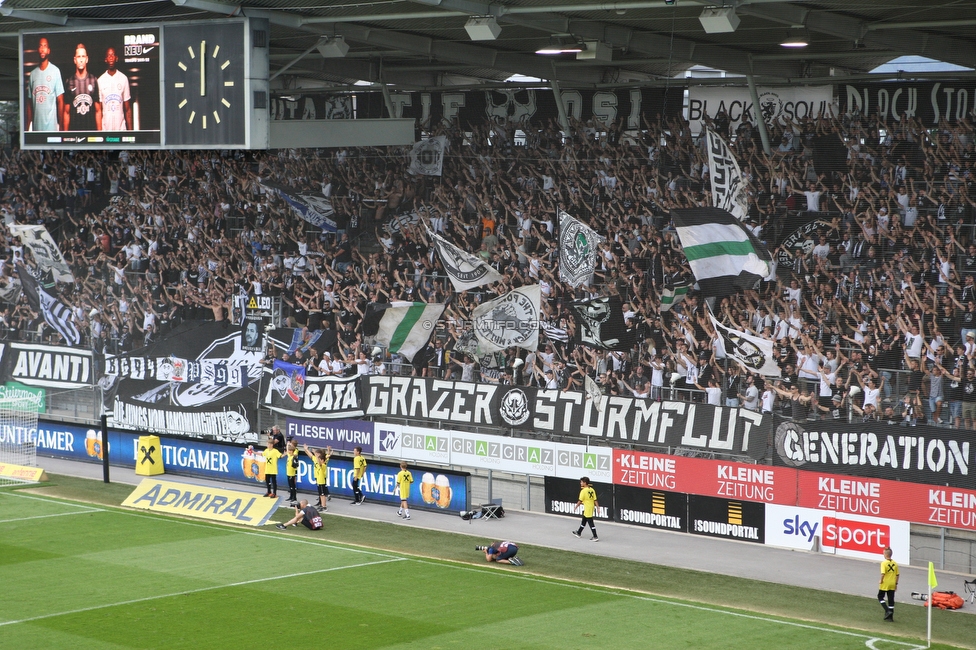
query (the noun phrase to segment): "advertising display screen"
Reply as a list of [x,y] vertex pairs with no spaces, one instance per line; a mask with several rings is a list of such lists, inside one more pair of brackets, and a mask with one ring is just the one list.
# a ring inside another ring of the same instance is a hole
[[96,29],[68,31],[31,31],[20,34],[22,80],[21,121],[22,144],[26,147],[97,148],[98,149],[161,145],[160,86],[160,31],[158,26],[135,26],[119,29]]

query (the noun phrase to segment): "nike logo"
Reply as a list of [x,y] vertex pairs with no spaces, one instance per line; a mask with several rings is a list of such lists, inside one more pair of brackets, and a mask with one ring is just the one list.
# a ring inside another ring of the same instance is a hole
[[144,47],[142,51],[143,54],[145,54],[155,49],[155,46],[150,46],[152,47]]

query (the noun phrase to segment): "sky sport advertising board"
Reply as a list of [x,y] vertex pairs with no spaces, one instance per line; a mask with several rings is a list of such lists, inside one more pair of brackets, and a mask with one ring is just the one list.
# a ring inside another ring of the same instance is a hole
[[910,523],[903,521],[870,517],[790,506],[766,505],[765,544],[803,550],[813,550],[814,542],[818,540],[822,552],[844,556],[875,560],[880,559],[885,547],[891,547],[898,561],[906,564],[910,563]]
[[160,110],[160,30],[158,26],[137,25],[124,28],[106,29],[25,31],[21,33],[20,44],[22,79],[21,104],[22,146],[37,148],[127,148],[161,145]]

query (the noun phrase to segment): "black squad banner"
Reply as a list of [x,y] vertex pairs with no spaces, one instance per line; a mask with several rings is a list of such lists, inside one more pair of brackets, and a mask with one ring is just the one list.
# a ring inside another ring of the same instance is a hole
[[[456,119],[462,125],[483,124],[487,118],[496,123],[542,123],[559,118],[555,95],[548,89],[507,89],[463,92],[405,93],[390,93],[395,118],[416,118],[423,125],[433,127],[443,122],[452,122]],[[665,89],[627,88],[612,90],[562,90],[561,98],[568,116],[584,122],[594,118],[607,123],[623,118],[627,129],[643,129],[643,116],[654,122],[665,109]],[[272,99],[271,112],[273,120],[313,120],[387,117],[383,96],[377,92],[356,93],[355,112],[350,94],[323,93],[289,94],[287,100],[279,97]],[[666,105],[669,117],[680,117],[683,89],[673,89]]]
[[669,448],[682,448],[731,455],[748,455],[759,460],[765,456],[772,431],[772,417],[744,409],[718,407],[677,401],[658,401],[619,396],[604,397],[602,409],[597,409],[586,393],[572,391],[542,390],[531,387],[473,383],[410,377],[369,376],[362,379],[365,416],[406,418],[410,420],[521,428],[579,439],[600,438],[625,444]]
[[60,346],[40,345],[21,343],[0,343],[0,382],[4,383],[13,381],[32,386],[66,390],[94,386],[93,356],[90,350]]
[[257,443],[256,420],[257,388],[263,367],[259,363],[261,354],[243,350],[240,331],[212,322],[189,322],[146,349],[146,356],[151,358],[179,356],[192,362],[215,362],[247,373],[248,381],[245,387],[148,379],[121,378],[112,408],[114,426],[136,430],[241,443]]
[[971,432],[922,425],[907,427],[878,423],[822,421],[798,423],[788,421],[780,423],[774,434],[775,451],[773,464],[817,471],[863,477],[883,478],[922,484],[972,488],[974,481],[971,471],[972,461]]
[[688,532],[700,535],[760,543],[764,543],[765,533],[765,504],[741,501],[737,501],[697,495],[688,495]]
[[[582,516],[583,506],[576,507],[581,489],[579,480],[545,476],[545,513],[565,515],[578,518]],[[614,485],[607,483],[601,483],[593,482],[592,487],[597,491],[597,501],[599,505],[594,514],[594,519],[609,521],[613,520],[614,506]]]
[[968,118],[971,112],[976,106],[976,81],[957,81],[948,82],[874,82],[850,84],[837,87],[841,112],[857,112],[873,121],[877,118],[884,122],[899,122],[907,118],[918,118],[924,128],[937,127],[943,118],[950,123],[956,123]]
[[679,532],[688,532],[688,520],[687,516],[688,496],[682,493],[670,492],[620,485],[615,485],[614,490],[614,521]]

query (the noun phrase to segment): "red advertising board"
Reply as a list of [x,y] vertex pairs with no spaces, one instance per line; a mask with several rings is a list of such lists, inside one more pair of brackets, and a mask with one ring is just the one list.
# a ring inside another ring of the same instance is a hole
[[747,464],[614,449],[613,457],[613,483],[621,485],[746,501],[790,505],[834,512],[884,518],[943,527],[976,530],[976,490],[909,483],[884,479],[855,477],[765,465]]

